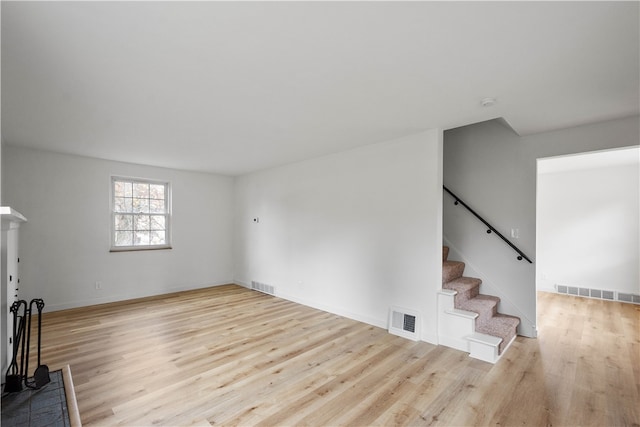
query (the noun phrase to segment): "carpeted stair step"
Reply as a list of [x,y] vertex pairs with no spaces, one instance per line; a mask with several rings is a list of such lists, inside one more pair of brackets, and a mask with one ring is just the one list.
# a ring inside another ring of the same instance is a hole
[[520,322],[520,318],[497,313],[497,306],[500,301],[498,297],[480,294],[479,290],[482,280],[463,276],[465,263],[456,261],[448,261],[449,248],[443,245],[443,289],[448,289],[456,292],[454,299],[454,309],[477,313],[479,315],[475,320],[476,333],[489,335],[501,340],[499,347],[499,355],[510,344],[516,334],[516,329]]
[[480,279],[467,277],[460,277],[443,284],[443,288],[453,290],[457,292],[455,299],[457,304],[462,302],[473,298],[479,295],[479,287],[482,282]]
[[497,306],[500,301],[498,297],[481,294],[473,298],[462,302],[459,307],[456,304],[456,308],[477,313],[478,317],[476,320],[476,330],[478,330],[478,326],[482,325],[489,321],[494,316],[497,314]]
[[465,264],[461,262],[455,261],[444,261],[443,264],[442,281],[443,285],[446,283],[456,279],[462,277],[465,266]]
[[502,341],[499,346],[499,355],[516,335],[516,329],[520,322],[520,319],[516,317],[503,314],[497,314],[485,322],[476,322],[476,331],[486,334],[502,338]]

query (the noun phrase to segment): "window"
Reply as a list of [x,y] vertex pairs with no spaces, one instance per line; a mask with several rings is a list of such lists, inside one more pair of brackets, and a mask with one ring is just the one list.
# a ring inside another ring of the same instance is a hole
[[170,248],[170,194],[169,183],[140,179],[113,177],[111,189],[112,194],[111,203],[112,226],[111,251],[156,249]]

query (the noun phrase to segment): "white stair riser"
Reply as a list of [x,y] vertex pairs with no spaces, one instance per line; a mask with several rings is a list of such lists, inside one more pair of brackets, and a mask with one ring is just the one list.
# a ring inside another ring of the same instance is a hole
[[497,346],[489,345],[482,343],[474,341],[469,341],[469,356],[487,362],[492,363],[496,363],[499,358]]
[[458,310],[454,308],[455,291],[443,289],[438,294],[438,326],[439,344],[462,351],[470,353],[469,356],[489,363],[495,364],[500,358],[498,347],[500,343],[488,343],[478,339],[469,339],[476,335],[475,330],[475,318],[474,313],[466,312],[462,310]]
[[[473,334],[468,337],[470,352],[470,357],[472,357],[494,364],[505,354],[507,350],[515,340],[515,335],[512,339],[505,347],[502,353],[499,355],[499,342],[495,341],[491,343],[476,339],[474,337],[483,334]],[[495,340],[495,337],[487,337],[491,340]]]
[[475,332],[475,321],[473,316],[456,314],[454,307],[454,294],[440,292],[438,296],[438,326],[439,344],[462,351],[469,352],[469,343],[466,337]]
[[[480,279],[463,276],[465,266],[463,262],[448,260],[449,247],[443,246],[443,287],[438,293],[438,339],[440,344],[463,351],[468,351],[471,357],[491,363],[496,363],[509,346],[515,337],[516,328],[520,322],[519,318],[498,313],[497,304],[500,298],[479,294]],[[511,340],[507,344],[505,340]]]

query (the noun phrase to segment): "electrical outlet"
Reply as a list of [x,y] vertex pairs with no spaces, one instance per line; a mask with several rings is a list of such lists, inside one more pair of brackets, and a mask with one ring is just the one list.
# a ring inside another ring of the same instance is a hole
[[98,290],[102,290],[102,282],[100,281],[96,281],[95,284],[95,289]]

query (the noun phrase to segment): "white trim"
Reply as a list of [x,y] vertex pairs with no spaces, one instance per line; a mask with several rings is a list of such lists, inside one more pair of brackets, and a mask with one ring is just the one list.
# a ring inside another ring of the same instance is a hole
[[169,294],[178,292],[194,290],[233,284],[236,284],[232,279],[223,281],[198,285],[173,287],[164,290],[160,293],[155,293],[135,292],[104,297],[99,298],[82,300],[69,303],[53,305],[47,305],[44,310],[44,312],[50,312],[76,308],[85,307],[116,302],[133,300],[137,299]]
[[[386,320],[381,320],[367,316],[363,316],[349,311],[322,304],[319,304],[313,301],[297,297],[281,292],[277,288],[274,296],[309,307],[319,310],[334,314],[354,320],[385,329],[387,328]],[[251,289],[251,284],[236,279],[232,282],[246,288]]]
[[137,246],[112,246],[108,252],[119,252],[138,251],[157,250],[161,250],[172,249],[172,245],[141,245]]
[[454,308],[455,309],[448,309],[444,311],[447,314],[449,314],[469,319],[473,319],[474,320],[478,317],[478,313],[473,312]]

